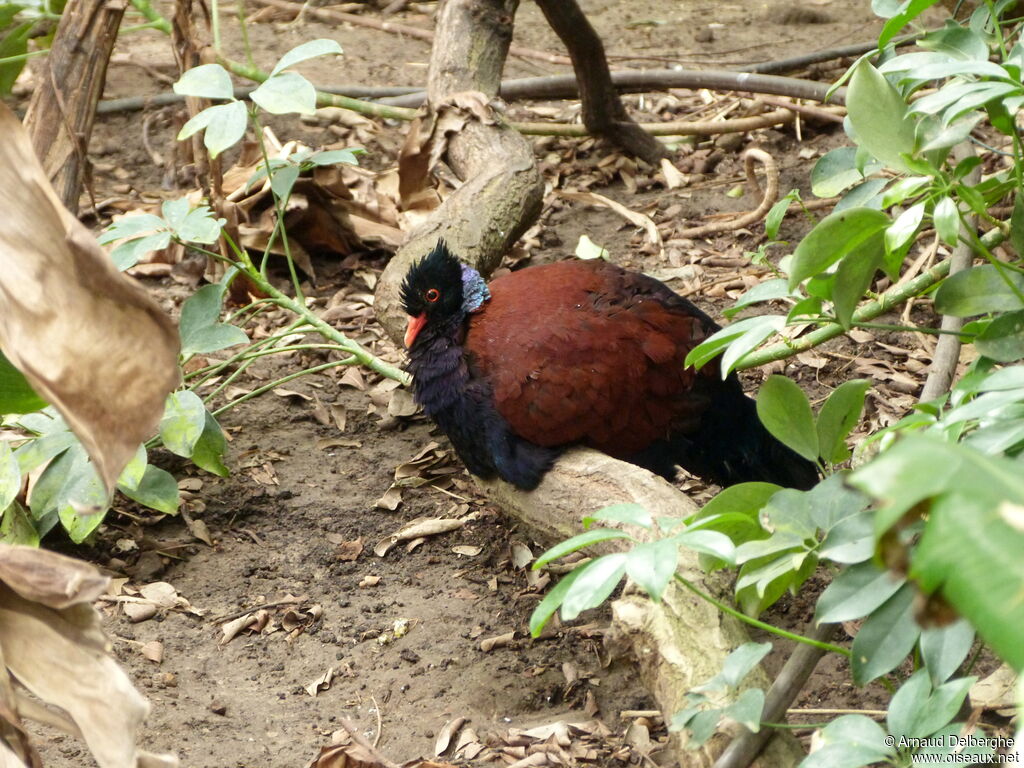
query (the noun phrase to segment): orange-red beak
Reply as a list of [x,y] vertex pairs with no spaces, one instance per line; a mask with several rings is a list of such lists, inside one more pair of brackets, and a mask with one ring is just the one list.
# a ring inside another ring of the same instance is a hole
[[405,348],[410,348],[427,321],[426,313],[424,312],[417,316],[409,316],[408,324],[404,339]]

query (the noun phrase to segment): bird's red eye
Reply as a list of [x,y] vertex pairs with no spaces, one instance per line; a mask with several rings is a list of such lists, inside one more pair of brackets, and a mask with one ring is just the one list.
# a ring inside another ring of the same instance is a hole
[[437,302],[440,297],[440,292],[436,288],[432,288],[425,291],[424,297],[428,302],[433,303]]

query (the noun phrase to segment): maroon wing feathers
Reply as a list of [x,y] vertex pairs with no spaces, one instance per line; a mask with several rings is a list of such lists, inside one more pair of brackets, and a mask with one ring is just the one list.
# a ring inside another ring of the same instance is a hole
[[708,335],[705,320],[686,310],[685,301],[670,307],[656,293],[665,287],[603,262],[568,261],[504,275],[490,284],[491,298],[482,312],[472,316],[466,342],[471,368],[490,381],[498,410],[517,434],[539,445],[556,445],[581,441],[614,456],[629,456],[677,428],[685,431],[707,404],[704,397],[692,391],[698,374],[682,365],[686,354]]

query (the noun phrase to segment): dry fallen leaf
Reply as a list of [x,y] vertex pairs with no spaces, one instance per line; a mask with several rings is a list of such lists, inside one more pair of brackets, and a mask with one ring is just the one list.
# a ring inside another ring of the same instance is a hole
[[436,756],[440,756],[447,751],[451,744],[453,738],[468,720],[464,717],[459,717],[447,722],[440,730],[435,741],[435,747],[434,752]]
[[[23,597],[6,583],[0,583],[0,686],[5,691],[4,704],[13,718],[30,717],[39,712],[39,705],[11,683],[12,674],[30,694],[56,709],[47,709],[47,723],[84,740],[99,766],[114,768],[141,766],[152,768],[177,766],[177,759],[170,755],[153,755],[138,749],[136,741],[149,705],[109,654],[109,644],[100,627],[100,616],[88,602],[98,596],[92,586],[106,585],[106,579],[93,569],[88,574],[83,563],[44,550],[33,550],[42,566],[27,564],[30,559],[24,550],[0,543],[0,581],[31,585],[45,596],[51,585],[83,584],[91,587],[80,591],[61,588],[51,594],[63,607],[59,609]],[[0,752],[0,765],[19,765],[11,751]],[[25,572],[20,573],[19,563],[25,564]],[[45,579],[37,580],[40,573],[46,573]]]
[[177,330],[156,303],[136,283],[119,273],[88,230],[60,202],[37,159],[29,138],[10,108],[0,105],[0,211],[0,348],[40,395],[57,407],[90,454],[108,491],[112,491],[119,474],[141,444],[155,433],[168,394],[177,386],[180,378],[177,362],[179,347]]
[[330,667],[320,676],[304,687],[306,691],[310,696],[315,697],[321,691],[329,689],[335,674],[335,667]]
[[391,547],[402,541],[449,532],[463,527],[467,521],[463,519],[439,518],[417,518],[409,522],[394,534],[382,540],[374,547],[374,551],[379,557],[383,557]]
[[158,664],[162,662],[164,649],[163,644],[159,641],[154,640],[146,643],[140,647],[140,651],[144,657]]

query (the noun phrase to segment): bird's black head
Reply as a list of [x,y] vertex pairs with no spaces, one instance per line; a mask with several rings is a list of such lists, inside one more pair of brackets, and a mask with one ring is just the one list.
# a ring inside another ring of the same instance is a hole
[[480,275],[473,269],[460,263],[449,250],[444,240],[439,240],[429,254],[411,267],[402,284],[401,299],[404,311],[411,316],[405,338],[405,346],[410,348],[424,327],[441,327],[451,321],[460,321],[467,313],[477,310],[489,296],[486,285]]

